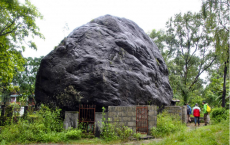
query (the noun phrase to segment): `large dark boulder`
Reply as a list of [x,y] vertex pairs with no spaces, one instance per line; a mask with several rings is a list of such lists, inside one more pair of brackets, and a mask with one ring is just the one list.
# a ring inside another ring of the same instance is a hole
[[124,18],[120,18],[108,15],[101,17],[97,18],[86,24],[73,30],[56,48],[43,58],[37,76],[36,81],[35,98],[37,103],[42,103],[51,105],[55,105],[65,110],[78,110],[78,103],[85,104],[96,104],[98,109],[102,106],[110,106],[147,105],[151,104],[162,105],[169,105],[173,95],[168,78],[168,71],[165,63],[157,47],[145,32],[136,24],[132,21]]

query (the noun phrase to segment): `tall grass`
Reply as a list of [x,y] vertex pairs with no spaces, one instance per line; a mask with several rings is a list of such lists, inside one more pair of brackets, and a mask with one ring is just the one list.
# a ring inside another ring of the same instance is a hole
[[173,116],[167,113],[168,112],[164,112],[157,115],[157,127],[153,127],[151,130],[152,135],[155,137],[163,137],[176,132],[185,130],[186,128],[185,124],[182,123],[180,118],[178,117],[180,116]]
[[197,129],[177,132],[177,133],[171,135],[165,138],[161,141],[157,143],[155,142],[150,143],[149,145],[228,145],[229,143],[229,120],[222,120],[220,123],[213,125],[206,126],[197,128]]
[[229,110],[224,110],[223,112],[222,108],[217,108],[215,112],[213,108],[213,112],[211,114],[213,120],[210,121],[214,122],[214,124],[206,126],[202,126],[191,130],[192,129],[183,130],[173,133],[166,137],[161,141],[157,143],[155,142],[150,143],[150,145],[228,145],[229,143]]

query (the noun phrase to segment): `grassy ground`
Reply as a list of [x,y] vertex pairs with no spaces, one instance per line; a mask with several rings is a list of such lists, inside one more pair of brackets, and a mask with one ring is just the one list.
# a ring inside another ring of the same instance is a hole
[[218,124],[214,125],[212,125],[196,127],[192,124],[193,125],[189,126],[187,130],[183,132],[179,132],[175,134],[172,134],[166,137],[161,141],[157,143],[155,142],[150,143],[149,145],[207,145],[228,145],[229,143],[229,122],[225,121]]
[[123,142],[120,140],[106,142],[105,140],[97,138],[83,138],[79,140],[69,140],[66,142],[61,142],[57,144],[92,144],[114,144],[118,145],[122,144],[131,145],[140,145],[144,144],[153,145],[207,145],[228,145],[229,143],[229,123],[226,121],[215,125],[202,126],[204,125],[203,123],[198,127],[193,124],[195,123],[188,124],[187,129],[187,130],[175,133],[170,135],[163,138],[149,140],[139,141],[133,141]]

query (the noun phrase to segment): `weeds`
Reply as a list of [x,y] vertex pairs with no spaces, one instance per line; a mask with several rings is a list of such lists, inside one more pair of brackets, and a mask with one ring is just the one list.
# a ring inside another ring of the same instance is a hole
[[133,133],[133,130],[126,126],[121,126],[118,124],[114,123],[110,123],[110,119],[106,120],[105,115],[105,109],[103,106],[102,111],[103,109],[102,116],[103,116],[102,119],[102,130],[101,137],[106,141],[119,140],[124,141],[126,141],[130,138],[128,137],[136,136],[134,137],[139,137],[139,134],[137,135]]
[[37,111],[36,115],[35,113],[33,119],[27,118],[29,119],[25,119],[19,118],[18,122],[9,124],[1,128],[0,141],[2,143],[22,143],[27,144],[25,143],[53,142],[57,143],[58,142],[65,142],[69,139],[80,139],[81,137],[81,130],[76,130],[70,129],[66,131],[64,131],[63,127],[63,123],[60,117],[60,109],[52,110],[50,110],[47,106],[41,105],[41,107],[39,111]]
[[180,119],[178,118],[180,117],[175,116],[173,117],[166,112],[164,112],[160,114],[157,117],[157,127],[153,127],[151,130],[152,135],[156,137],[163,137],[168,135],[172,133],[174,133],[178,131],[182,131],[185,130],[186,126],[183,124],[182,123]]

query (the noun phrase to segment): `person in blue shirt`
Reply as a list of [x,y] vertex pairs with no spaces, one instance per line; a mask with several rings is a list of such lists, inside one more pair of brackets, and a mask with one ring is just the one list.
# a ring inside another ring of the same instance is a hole
[[188,103],[186,104],[187,106],[187,123],[190,122],[191,124],[191,120],[190,115],[192,112],[192,110]]

